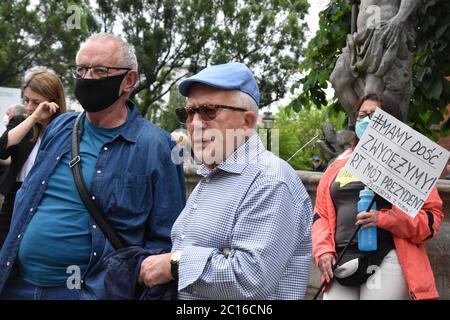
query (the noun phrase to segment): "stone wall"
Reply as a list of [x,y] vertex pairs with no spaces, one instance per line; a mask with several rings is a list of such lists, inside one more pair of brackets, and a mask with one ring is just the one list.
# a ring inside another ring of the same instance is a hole
[[[433,269],[437,287],[442,299],[450,300],[450,180],[438,180],[437,186],[441,197],[444,202],[444,219],[437,237],[427,242],[427,249]],[[322,173],[298,171],[300,177],[314,204],[315,199],[316,189],[322,175]],[[307,297],[310,300],[320,286],[320,274],[318,268],[313,264],[311,264],[310,271],[310,276]],[[190,166],[185,167],[186,181],[186,188],[187,196],[191,193],[200,179],[196,172],[197,166]]]

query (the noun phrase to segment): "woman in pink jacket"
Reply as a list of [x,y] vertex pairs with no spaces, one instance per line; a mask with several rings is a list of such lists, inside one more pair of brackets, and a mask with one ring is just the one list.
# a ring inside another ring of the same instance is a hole
[[[357,213],[357,203],[359,199],[359,193],[365,186],[345,169],[345,165],[352,153],[352,147],[338,157],[325,172],[318,186],[313,227],[312,226],[313,256],[322,274],[322,279],[328,282],[324,292],[324,299],[433,299],[439,296],[436,288],[433,274],[425,247],[425,240],[436,236],[443,218],[442,202],[435,187],[414,219],[379,196],[375,197],[378,210],[366,212]],[[401,121],[401,114],[399,106],[387,97],[371,94],[362,99],[357,110],[356,135],[360,138],[372,114],[379,107]],[[369,255],[358,250],[357,243],[352,242],[340,265],[333,272],[332,267],[335,263],[338,255],[349,240],[356,228],[360,223],[363,227],[377,226],[378,242],[377,251]],[[376,265],[372,270],[367,269],[367,266]],[[375,271],[372,275],[366,273],[371,271]],[[358,274],[366,277],[361,278]]]

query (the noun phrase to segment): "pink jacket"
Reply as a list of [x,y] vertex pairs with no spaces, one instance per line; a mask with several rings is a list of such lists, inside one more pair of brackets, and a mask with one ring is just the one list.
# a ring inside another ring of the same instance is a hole
[[[442,201],[435,187],[431,193],[416,217],[412,218],[395,206],[390,209],[383,209],[379,211],[378,227],[385,229],[392,233],[399,261],[412,299],[433,299],[439,297],[436,287],[432,269],[426,252],[424,243],[427,239],[436,236],[443,218]],[[312,228],[313,257],[317,264],[322,255],[326,253],[336,254],[335,246],[336,212],[330,193],[330,187],[341,168],[345,165],[351,154],[352,150],[348,149],[331,164],[324,174],[317,188],[314,222]]]

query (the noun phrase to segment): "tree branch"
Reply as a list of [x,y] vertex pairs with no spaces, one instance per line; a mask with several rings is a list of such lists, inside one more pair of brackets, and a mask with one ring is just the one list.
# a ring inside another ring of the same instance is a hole
[[189,73],[186,73],[181,76],[177,78],[169,85],[168,89],[167,89],[157,96],[155,97],[150,100],[150,104],[157,101],[169,92],[172,88],[177,82],[188,74]]

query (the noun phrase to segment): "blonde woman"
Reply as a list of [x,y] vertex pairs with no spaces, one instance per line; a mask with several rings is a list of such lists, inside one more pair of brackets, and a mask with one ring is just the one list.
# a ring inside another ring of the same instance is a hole
[[62,83],[58,76],[52,71],[43,67],[39,67],[31,70],[26,75],[22,85],[23,103],[28,115],[25,119],[22,117],[13,117],[9,122],[6,130],[0,138],[0,159],[6,159],[11,156],[11,164],[9,168],[0,179],[0,193],[6,197],[0,213],[0,247],[1,247],[8,231],[11,218],[16,191],[19,189],[26,176],[33,166],[40,144],[41,138],[48,124],[58,115],[66,111],[65,95]]

